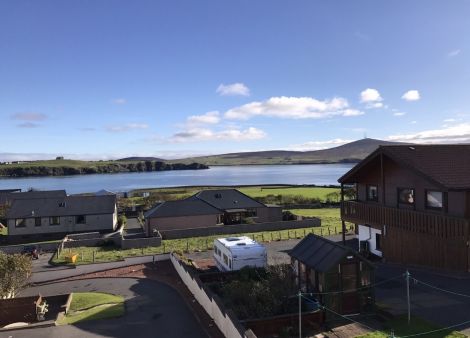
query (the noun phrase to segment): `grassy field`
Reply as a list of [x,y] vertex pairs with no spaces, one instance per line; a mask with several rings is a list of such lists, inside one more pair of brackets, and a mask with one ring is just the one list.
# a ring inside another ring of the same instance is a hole
[[[388,338],[392,329],[393,329],[394,333],[397,338],[403,336],[414,335],[440,329],[443,328],[417,317],[412,317],[410,325],[408,325],[407,318],[406,316],[400,316],[388,322],[383,325],[387,328],[387,332],[381,332],[379,331],[358,337],[356,338]],[[418,337],[427,338],[463,338],[467,336],[458,332],[450,330],[444,330],[436,332],[422,335]]]
[[290,212],[296,215],[307,217],[317,217],[321,219],[322,223],[322,227],[341,227],[340,208],[321,208],[319,209],[289,209]]
[[253,198],[261,197],[265,197],[269,195],[296,196],[301,196],[305,198],[317,198],[322,201],[326,201],[326,195],[333,192],[340,192],[339,188],[320,187],[308,186],[261,186],[239,187],[188,187],[166,188],[142,189],[134,191],[137,193],[144,191],[162,195],[165,199],[172,200],[180,199],[197,193],[202,190],[213,189],[234,188]]
[[8,228],[6,227],[0,227],[0,235],[6,235],[4,236],[8,235]]
[[[87,264],[95,262],[104,262],[115,261],[130,257],[167,253],[174,251],[191,252],[209,250],[213,248],[213,241],[218,238],[224,235],[213,235],[215,236],[184,238],[186,239],[163,240],[161,246],[157,247],[150,247],[139,249],[130,249],[124,250],[112,246],[90,247],[81,247],[70,249],[64,249],[59,256],[55,255],[52,262],[56,264],[70,264],[68,258],[71,255],[78,254],[76,265]],[[307,233],[314,233],[322,236],[340,233],[342,228],[338,225],[336,227],[330,226],[331,227],[304,228],[291,230],[271,231],[252,233],[234,234],[233,236],[246,235],[260,242],[264,242],[284,240],[304,237]]]
[[72,293],[72,300],[68,314],[59,321],[58,324],[72,324],[87,320],[96,320],[121,316],[125,313],[124,302],[124,297],[105,293],[91,292],[86,292],[84,293]]

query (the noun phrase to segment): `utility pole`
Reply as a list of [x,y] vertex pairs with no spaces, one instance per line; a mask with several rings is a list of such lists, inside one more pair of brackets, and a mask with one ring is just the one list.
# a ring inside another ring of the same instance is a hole
[[298,295],[299,314],[299,338],[302,338],[301,323],[302,312],[301,309],[301,297],[302,295],[301,290],[299,290]]
[[408,270],[407,269],[405,276],[406,274],[406,279],[407,295],[407,299],[408,317],[408,324],[410,324],[411,318],[410,298],[410,282],[409,284],[410,274]]

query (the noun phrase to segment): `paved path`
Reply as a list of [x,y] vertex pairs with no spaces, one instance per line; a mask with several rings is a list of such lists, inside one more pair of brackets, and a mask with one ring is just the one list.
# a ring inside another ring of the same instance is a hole
[[145,279],[123,278],[100,278],[102,279],[72,281],[40,286],[27,289],[21,292],[20,296],[27,296],[40,294],[47,295],[86,291],[95,291],[119,294],[125,297],[126,314],[122,317],[118,318],[84,322],[74,325],[68,325],[53,327],[19,330],[0,333],[0,338],[27,338],[31,337],[44,338],[60,338],[65,337],[69,338],[98,337],[137,338],[141,337],[182,338],[190,337],[195,338],[207,338],[207,336],[179,294],[172,288],[162,283]]
[[83,265],[79,265],[75,268],[70,268],[50,270],[43,270],[34,273],[30,279],[30,283],[41,283],[75,276],[100,271],[133,265],[153,262],[154,256],[156,261],[167,259],[169,255],[157,255],[153,256],[146,256],[126,258],[125,260],[116,262],[102,263]]

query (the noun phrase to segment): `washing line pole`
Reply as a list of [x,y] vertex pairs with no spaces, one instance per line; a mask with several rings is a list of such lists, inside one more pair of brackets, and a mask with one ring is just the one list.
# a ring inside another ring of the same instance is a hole
[[408,317],[408,324],[410,324],[411,319],[411,315],[410,298],[410,284],[409,282],[410,278],[410,274],[408,270],[407,269],[405,276],[406,274],[406,279],[407,295],[407,299]]
[[301,300],[302,294],[300,290],[299,289],[298,296],[299,313],[299,338],[302,338],[301,323],[301,318],[302,314],[301,307]]

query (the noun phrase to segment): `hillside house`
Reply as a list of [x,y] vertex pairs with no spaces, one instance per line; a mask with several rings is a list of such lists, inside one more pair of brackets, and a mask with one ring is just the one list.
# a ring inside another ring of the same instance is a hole
[[354,223],[359,237],[359,249],[365,252],[369,252],[387,261],[413,265],[418,265],[462,271],[470,271],[469,227],[470,215],[470,145],[395,145],[380,147],[339,179],[342,186],[355,185],[357,191],[355,200],[341,202],[341,220]]
[[226,224],[226,225],[243,223],[248,218],[257,223],[282,221],[282,208],[275,206],[267,206],[255,200],[235,189],[220,189],[216,190],[204,190],[184,200],[163,202],[150,210],[145,214],[147,235],[151,235],[156,230],[167,230],[186,229],[202,227],[214,227]]
[[117,215],[116,196],[112,195],[98,196],[82,196],[77,195],[73,196],[23,199],[14,199],[7,211],[6,217],[7,221],[9,241],[15,242],[32,239],[37,240],[44,238],[60,238],[69,233],[101,231],[99,232],[108,232],[116,230],[117,224]]

